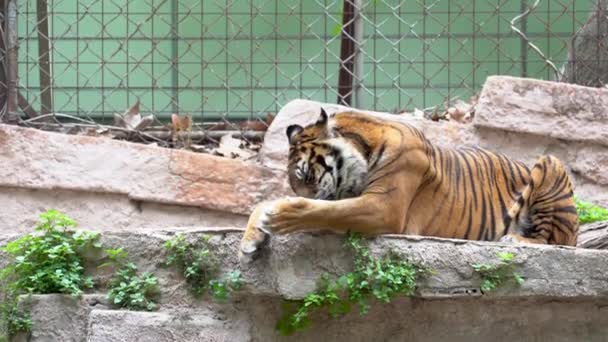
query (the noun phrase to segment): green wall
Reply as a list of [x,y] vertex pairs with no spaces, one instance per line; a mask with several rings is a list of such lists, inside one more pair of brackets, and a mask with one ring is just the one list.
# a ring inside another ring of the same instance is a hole
[[[341,17],[341,1],[319,0],[190,1],[180,0],[87,0],[79,2],[49,0],[54,110],[58,112],[107,119],[115,112],[121,112],[139,96],[144,111],[155,113],[165,118],[174,111],[193,113],[197,119],[237,119],[277,112],[288,100],[300,97],[335,103],[340,41],[335,29]],[[511,31],[509,21],[520,12],[521,0],[436,0],[362,0],[365,5],[364,36],[363,108],[391,111],[441,105],[448,98],[467,98],[480,89],[486,77],[493,74],[524,75],[551,80],[552,74],[540,57],[530,49],[522,51],[522,40]],[[527,32],[531,39],[559,68],[566,57],[569,38],[587,18],[591,1],[575,0],[553,1],[545,0],[527,19]],[[37,63],[36,0],[19,0],[18,32],[20,40],[19,73],[22,92],[35,107],[39,108],[39,71]],[[174,66],[170,63],[176,54],[178,63]],[[170,30],[176,22],[177,32]]]

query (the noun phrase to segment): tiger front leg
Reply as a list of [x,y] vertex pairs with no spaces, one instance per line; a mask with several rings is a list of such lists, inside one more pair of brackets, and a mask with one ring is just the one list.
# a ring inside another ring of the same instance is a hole
[[251,214],[248,221],[247,226],[240,244],[239,259],[243,262],[251,262],[256,258],[259,250],[274,232],[273,228],[281,228],[280,223],[289,226],[289,222],[287,220],[297,208],[301,208],[301,206],[297,205],[291,197],[260,203]]
[[[255,259],[259,250],[271,234],[284,234],[297,232],[321,230],[328,230],[340,233],[351,231],[366,234],[399,233],[403,230],[403,215],[394,215],[399,210],[405,210],[402,206],[400,201],[390,200],[380,195],[364,195],[354,198],[334,201],[318,200],[299,197],[290,197],[263,203],[258,206],[251,215],[240,245],[239,258],[242,262],[249,262]],[[400,208],[393,208],[398,204]]]

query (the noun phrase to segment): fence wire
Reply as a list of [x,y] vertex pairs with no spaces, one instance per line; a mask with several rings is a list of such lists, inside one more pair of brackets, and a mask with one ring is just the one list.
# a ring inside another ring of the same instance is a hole
[[[22,119],[52,113],[81,118],[91,122],[111,122],[115,113],[122,113],[139,100],[141,114],[150,114],[159,122],[167,122],[174,113],[191,115],[194,122],[216,122],[233,123],[244,120],[266,121],[267,114],[276,114],[283,105],[295,98],[306,98],[326,102],[340,102],[377,111],[399,112],[445,105],[456,99],[466,100],[477,93],[488,76],[499,74],[600,85],[608,81],[600,71],[608,64],[606,38],[606,1],[574,0],[261,0],[244,1],[228,0],[81,0],[2,0],[2,74],[0,78],[4,115],[10,105],[7,95],[12,90],[17,102],[13,108]],[[13,64],[7,51],[11,30],[16,33],[18,53]],[[595,43],[596,54],[577,54],[574,48]],[[588,69],[595,79],[581,79],[577,63]],[[10,68],[16,69],[18,89],[11,89]],[[15,7],[16,27],[10,28],[11,3]]]

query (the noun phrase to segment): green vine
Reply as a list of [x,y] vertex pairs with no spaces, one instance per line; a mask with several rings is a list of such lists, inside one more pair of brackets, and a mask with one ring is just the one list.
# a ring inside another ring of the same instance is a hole
[[374,298],[382,302],[389,303],[396,295],[410,296],[414,295],[417,285],[417,281],[429,271],[414,264],[395,253],[391,252],[381,260],[372,256],[367,246],[363,245],[363,240],[359,235],[351,234],[347,239],[345,246],[354,253],[354,270],[340,277],[334,281],[330,281],[327,276],[322,277],[317,291],[306,296],[303,300],[289,302],[284,305],[284,313],[275,326],[281,335],[290,335],[311,325],[310,317],[313,312],[325,309],[332,318],[336,318],[350,312],[353,304],[358,305],[360,314],[365,315],[370,307],[369,300]]
[[183,234],[177,234],[176,236],[166,241],[164,246],[167,252],[166,266],[177,265],[186,280],[190,285],[191,291],[195,296],[199,297],[209,292],[214,299],[221,301],[227,300],[232,292],[240,289],[242,284],[239,270],[232,271],[218,278],[219,268],[217,259],[210,249],[208,243],[210,236],[206,235],[202,236],[197,243],[193,244],[189,243],[185,238]]
[[516,270],[516,266],[514,263],[514,254],[510,252],[500,252],[496,254],[499,258],[499,263],[494,265],[484,264],[473,264],[472,267],[482,278],[481,289],[482,293],[488,293],[511,281],[520,286],[524,283],[524,279]]

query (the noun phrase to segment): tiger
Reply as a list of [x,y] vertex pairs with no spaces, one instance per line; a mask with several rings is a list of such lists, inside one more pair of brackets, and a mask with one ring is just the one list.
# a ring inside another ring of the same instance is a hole
[[458,239],[575,246],[578,234],[578,220],[571,181],[561,161],[553,155],[540,156],[531,169],[521,162],[483,148],[470,146],[452,147],[441,147],[430,142],[420,130],[406,123],[387,120],[364,112],[342,111],[329,116],[322,107],[317,121],[307,126],[290,125],[285,129],[289,144],[287,175],[289,184],[295,195],[264,202],[256,206],[251,214],[240,243],[239,259],[246,262],[255,259],[262,245],[270,235],[317,231],[327,231],[344,234],[350,232],[370,236],[385,234],[399,234]]

